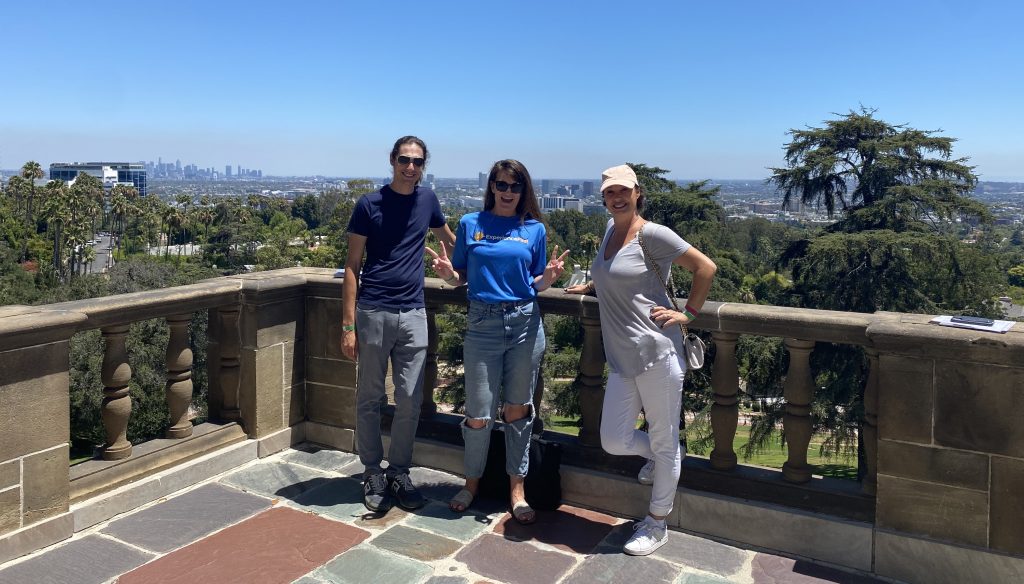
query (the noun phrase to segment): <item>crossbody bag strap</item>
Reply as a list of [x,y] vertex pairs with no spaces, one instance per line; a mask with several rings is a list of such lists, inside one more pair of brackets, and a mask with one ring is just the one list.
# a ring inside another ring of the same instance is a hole
[[[637,238],[645,263],[650,265],[665,288],[670,301],[678,312],[683,312],[680,308],[676,299],[675,294],[670,282],[666,280],[660,268],[647,248],[642,235],[643,229],[643,224],[637,232]],[[688,328],[682,323],[678,323],[684,339],[686,339],[688,332]]]

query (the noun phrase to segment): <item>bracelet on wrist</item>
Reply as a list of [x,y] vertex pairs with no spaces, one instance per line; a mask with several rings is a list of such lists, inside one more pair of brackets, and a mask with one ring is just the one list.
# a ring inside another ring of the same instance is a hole
[[699,312],[688,304],[684,306],[683,313],[691,320],[695,320]]
[[356,328],[355,324],[351,324],[347,325],[343,325],[342,327],[342,331],[345,332],[355,332]]

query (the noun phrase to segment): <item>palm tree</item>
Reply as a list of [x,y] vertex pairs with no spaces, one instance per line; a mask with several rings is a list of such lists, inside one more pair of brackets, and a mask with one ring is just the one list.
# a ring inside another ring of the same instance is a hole
[[71,268],[70,272],[72,276],[77,275],[77,266],[81,257],[81,248],[91,236],[94,218],[102,206],[104,190],[101,181],[97,178],[86,173],[79,173],[70,189],[70,220],[66,226],[66,241],[70,246],[72,253]]
[[63,260],[62,253],[62,246],[64,238],[63,227],[70,219],[70,192],[65,182],[61,180],[52,180],[45,187],[42,214],[46,221],[53,238],[53,248],[52,267],[57,278],[63,280],[62,273]]
[[117,238],[117,252],[120,253],[121,249],[121,243],[124,236],[126,219],[127,215],[135,213],[135,207],[134,202],[138,197],[138,191],[132,186],[123,184],[119,184],[114,186],[111,192],[111,212],[113,215],[116,228]]
[[[163,220],[167,226],[167,244],[165,247],[165,259],[169,253],[169,246],[173,236],[174,232],[182,227],[184,220],[184,216],[181,209],[168,204],[163,211]],[[180,256],[180,247],[178,255]]]
[[35,223],[33,215],[33,205],[35,194],[35,180],[43,178],[44,174],[42,169],[38,162],[32,161],[28,161],[23,166],[21,170],[21,177],[27,181],[28,193],[27,203],[25,206],[25,216],[26,236],[24,240],[21,260],[25,262],[28,258],[28,239],[35,235]]

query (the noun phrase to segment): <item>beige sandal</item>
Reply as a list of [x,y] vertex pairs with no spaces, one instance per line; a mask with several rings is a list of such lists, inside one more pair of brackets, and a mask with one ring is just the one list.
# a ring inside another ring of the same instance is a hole
[[450,500],[449,505],[450,510],[459,513],[466,511],[469,507],[474,499],[475,495],[467,489],[463,488]]

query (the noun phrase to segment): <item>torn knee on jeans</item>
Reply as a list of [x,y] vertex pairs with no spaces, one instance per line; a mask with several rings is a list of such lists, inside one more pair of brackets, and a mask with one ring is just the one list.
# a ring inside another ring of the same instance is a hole
[[525,404],[510,404],[506,403],[502,409],[502,419],[507,423],[511,423],[526,418],[532,418],[533,414],[533,406],[531,403]]
[[472,418],[466,417],[463,422],[466,427],[477,430],[482,429],[486,427],[490,421],[489,419],[479,418]]

